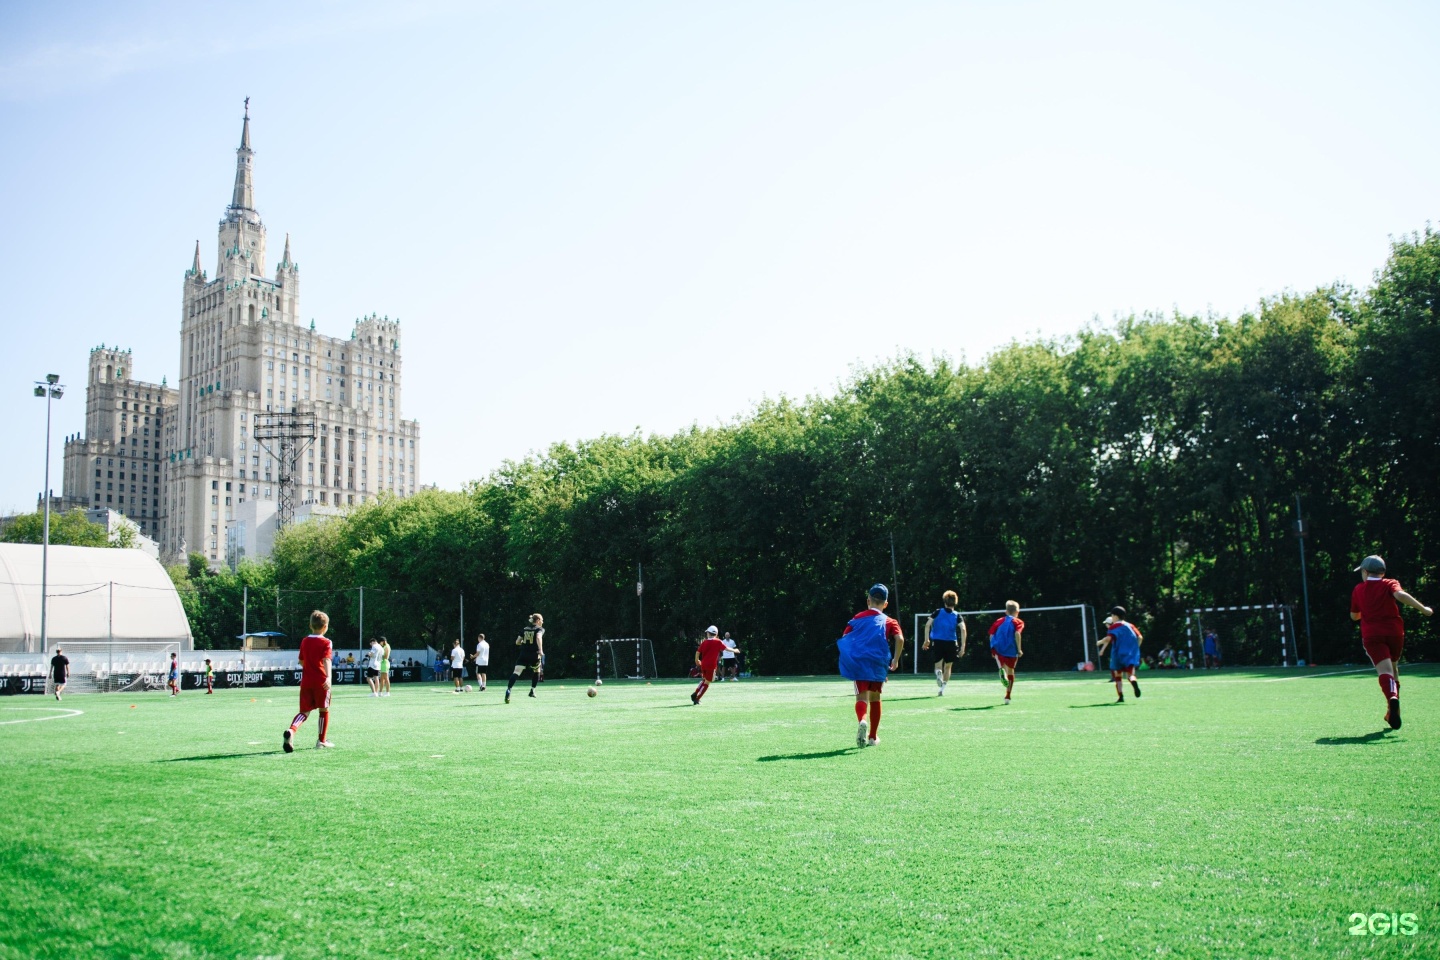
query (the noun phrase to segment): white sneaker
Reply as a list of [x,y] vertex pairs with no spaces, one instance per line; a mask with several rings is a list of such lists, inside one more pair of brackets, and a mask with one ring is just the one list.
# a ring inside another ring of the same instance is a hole
[[868,722],[863,720],[859,722],[857,733],[856,742],[857,747],[863,747],[867,745],[868,727]]
[[879,740],[877,736],[873,738],[868,738],[867,742],[867,746],[875,746],[879,744]]
[[1002,700],[1002,705],[1011,705],[1011,700],[1008,696]]
[[332,742],[327,740],[322,740],[316,742],[316,749],[325,749],[332,748],[336,745]]
[[945,686],[943,683],[938,686],[937,697],[943,697],[945,692]]

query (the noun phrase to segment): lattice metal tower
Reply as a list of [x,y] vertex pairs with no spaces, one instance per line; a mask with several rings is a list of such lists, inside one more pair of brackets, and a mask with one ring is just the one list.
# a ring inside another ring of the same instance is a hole
[[317,417],[312,413],[281,412],[256,414],[254,420],[253,438],[262,445],[268,454],[276,459],[278,467],[278,485],[276,534],[294,522],[294,487],[297,477],[300,456],[317,436]]

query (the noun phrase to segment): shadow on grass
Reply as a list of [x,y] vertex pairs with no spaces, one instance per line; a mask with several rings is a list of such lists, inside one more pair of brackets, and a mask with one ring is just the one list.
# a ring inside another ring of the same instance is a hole
[[1124,705],[1119,701],[1105,701],[1107,702],[1075,705],[1070,705],[1070,709],[1078,709],[1102,707],[1110,707]]
[[1316,745],[1356,745],[1386,742],[1389,730],[1380,730],[1359,736],[1349,737],[1325,737],[1319,738],[1314,741]]
[[842,756],[859,752],[861,748],[857,747],[851,747],[822,752],[801,753],[763,756],[757,759],[758,762],[766,762],[821,759]]
[[282,750],[270,750],[244,753],[204,755],[172,758],[152,761],[158,763],[191,762],[236,759],[259,757],[280,754]]
[[992,704],[982,706],[960,707],[951,708],[952,712],[982,711],[995,709],[996,705]]

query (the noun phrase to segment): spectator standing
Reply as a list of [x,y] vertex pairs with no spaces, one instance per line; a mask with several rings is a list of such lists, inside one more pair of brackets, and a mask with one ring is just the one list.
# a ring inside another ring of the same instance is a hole
[[454,686],[454,692],[458,694],[463,692],[464,663],[465,657],[462,640],[457,637],[453,643],[450,653],[450,665]]
[[70,660],[63,655],[63,648],[57,647],[55,655],[50,659],[50,678],[53,685],[55,698],[57,701],[61,700],[61,695],[68,680]]
[[732,681],[738,681],[738,648],[727,631],[721,641],[724,647],[721,657],[721,680],[728,679]]
[[490,647],[485,636],[482,632],[477,637],[476,649],[473,658],[476,674],[479,684],[479,689],[482,693],[486,688],[488,681],[488,670]]
[[385,636],[380,636],[381,655],[379,681],[379,687],[380,697],[390,697],[390,677],[392,648]]

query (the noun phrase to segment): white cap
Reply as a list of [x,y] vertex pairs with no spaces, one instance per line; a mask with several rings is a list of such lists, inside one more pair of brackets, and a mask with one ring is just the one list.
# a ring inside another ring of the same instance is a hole
[[714,635],[719,633],[717,626],[712,625],[707,628],[706,633]]

